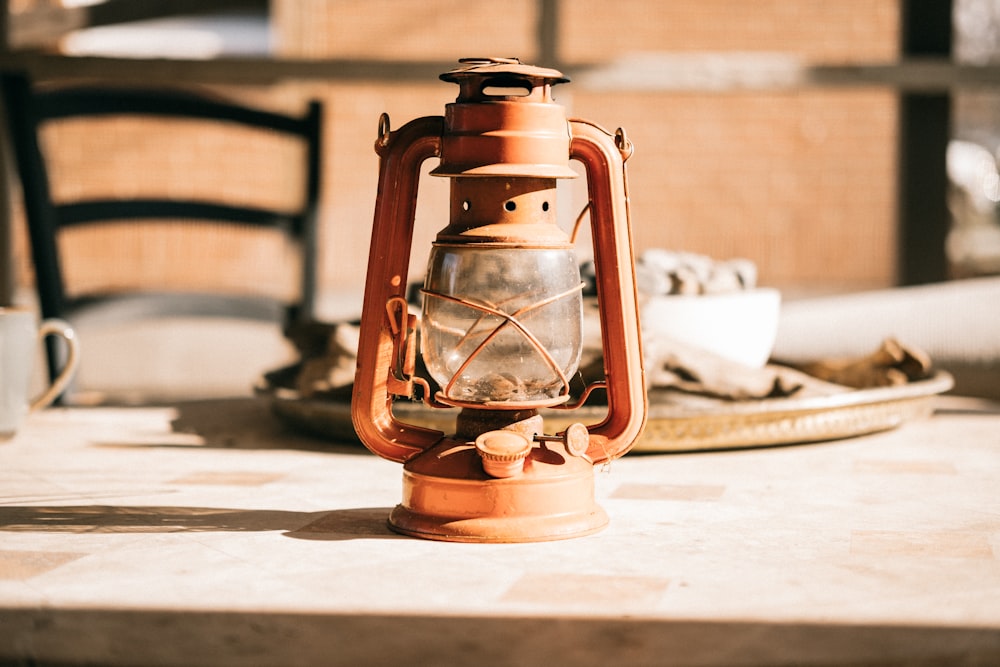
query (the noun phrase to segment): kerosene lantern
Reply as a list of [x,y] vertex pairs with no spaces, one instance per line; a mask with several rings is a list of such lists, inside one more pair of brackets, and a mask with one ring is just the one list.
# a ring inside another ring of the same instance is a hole
[[[646,408],[624,164],[632,149],[621,129],[613,136],[590,122],[567,119],[563,107],[553,102],[552,87],[568,80],[558,71],[521,64],[517,59],[466,59],[440,79],[459,84],[458,100],[446,106],[446,115],[415,119],[393,132],[386,114],[380,119],[376,150],[380,158],[379,182],[363,307],[352,409],[354,428],[367,448],[384,458],[403,463],[403,500],[388,516],[391,529],[407,535],[438,540],[476,542],[519,542],[562,539],[593,533],[606,525],[609,519],[594,497],[594,468],[626,453],[643,430]],[[606,379],[576,393],[570,383],[578,373],[582,344],[582,284],[573,242],[556,222],[556,180],[576,177],[569,160],[579,160],[586,173]],[[441,162],[430,174],[450,178],[450,221],[432,244],[423,291],[420,319],[409,311],[405,295],[421,164],[434,156]],[[546,433],[544,414],[578,408],[597,385],[607,391],[607,415],[597,424],[570,423],[558,433]],[[398,420],[392,406],[400,399],[425,401],[429,409],[456,410],[454,434]],[[416,373],[418,348],[427,373]]]

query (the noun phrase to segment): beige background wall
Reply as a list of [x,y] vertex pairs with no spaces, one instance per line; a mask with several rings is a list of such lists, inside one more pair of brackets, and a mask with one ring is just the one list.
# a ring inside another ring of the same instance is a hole
[[[628,164],[635,236],[639,250],[660,247],[703,253],[719,258],[746,257],[757,261],[762,282],[783,288],[788,294],[854,290],[892,285],[895,274],[895,183],[896,97],[886,88],[809,88],[781,91],[713,90],[712,59],[724,57],[729,65],[767,61],[829,64],[889,62],[898,56],[898,0],[763,0],[751,3],[734,0],[618,0],[562,0],[558,17],[557,54],[568,69],[588,64],[623,67],[647,62],[650,54],[702,59],[708,78],[699,82],[700,89],[665,91],[598,87],[582,77],[555,90],[570,115],[626,129],[637,150]],[[451,68],[460,57],[489,55],[518,56],[528,63],[551,66],[539,60],[536,0],[497,2],[381,0],[273,0],[271,13],[275,54],[288,57],[440,62],[440,72]],[[458,89],[431,76],[427,81],[289,82],[270,88],[230,88],[225,91],[277,108],[300,108],[310,96],[326,102],[326,141],[321,236],[321,287],[329,292],[358,291],[363,285],[377,185],[377,161],[373,148],[379,114],[388,112],[395,128],[418,116],[442,114]],[[422,182],[412,274],[422,273],[424,249],[447,218],[447,179],[427,178]],[[582,202],[582,183],[574,182],[561,202],[563,219],[570,225]],[[31,280],[23,229],[16,238],[24,280]]]
[[[742,256],[757,260],[763,282],[801,291],[851,290],[892,284],[894,277],[894,216],[895,94],[872,89],[811,89],[783,92],[599,90],[575,81],[555,90],[571,115],[595,120],[610,129],[625,127],[637,148],[628,168],[637,248],[668,247],[723,257]],[[705,54],[746,53],[748,58],[779,54],[824,64],[891,61],[896,58],[899,24],[897,0],[772,0],[750,3],[735,0],[625,1],[569,0],[560,3],[558,57],[567,64],[625,62],[650,53]],[[290,56],[440,61],[446,70],[460,56],[515,55],[532,64],[550,65],[536,60],[536,3],[530,0],[501,3],[473,3],[448,0],[328,3],[321,0],[275,2],[276,47]],[[440,115],[456,93],[453,85],[431,80],[421,84],[393,83],[311,86],[331,107],[325,211],[324,283],[340,289],[360,284],[375,198],[377,163],[372,149],[379,113],[388,111],[395,127],[420,115]],[[425,178],[418,227],[421,245],[446,220],[446,183]],[[560,213],[572,220],[575,206]]]

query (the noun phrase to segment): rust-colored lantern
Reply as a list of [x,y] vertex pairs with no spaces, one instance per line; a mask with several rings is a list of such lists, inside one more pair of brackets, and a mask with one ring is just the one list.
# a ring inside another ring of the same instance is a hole
[[[380,159],[379,183],[361,324],[352,416],[359,438],[378,456],[404,463],[403,500],[389,515],[390,528],[403,534],[438,540],[477,542],[520,542],[568,538],[592,533],[605,526],[609,518],[595,500],[593,467],[625,454],[643,430],[646,408],[624,164],[632,149],[623,132],[612,135],[587,121],[567,120],[564,109],[552,100],[552,86],[567,81],[558,71],[521,64],[517,59],[469,59],[440,78],[460,85],[457,101],[446,106],[446,116],[415,119],[394,132],[383,114],[375,147]],[[556,225],[556,182],[577,175],[568,165],[573,158],[583,165],[587,179],[605,370],[608,412],[599,424],[572,423],[558,434],[546,433],[544,414],[581,406],[592,388],[571,392],[582,349],[582,283],[571,237]],[[430,251],[420,319],[409,312],[405,297],[420,168],[432,156],[441,160],[431,174],[450,178],[450,223],[439,232]],[[432,409],[457,410],[453,434],[399,421],[392,411],[395,400],[420,398]],[[417,338],[426,374],[416,374]]]

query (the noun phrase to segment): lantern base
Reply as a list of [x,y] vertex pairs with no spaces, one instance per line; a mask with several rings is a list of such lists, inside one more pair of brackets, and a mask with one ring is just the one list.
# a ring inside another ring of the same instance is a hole
[[559,442],[537,444],[525,461],[524,470],[513,478],[492,478],[484,473],[479,455],[473,450],[464,448],[455,440],[445,440],[404,465],[403,502],[391,512],[388,523],[392,530],[409,536],[442,541],[491,543],[535,542],[574,538],[597,532],[608,524],[608,516],[594,499],[594,467],[584,459],[568,454]]

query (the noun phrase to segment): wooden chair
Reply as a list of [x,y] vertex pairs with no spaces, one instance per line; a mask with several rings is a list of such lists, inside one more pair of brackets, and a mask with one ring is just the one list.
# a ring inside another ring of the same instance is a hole
[[[61,317],[75,323],[85,312],[114,322],[157,316],[222,317],[279,322],[287,331],[314,318],[316,283],[316,229],[321,170],[321,103],[312,101],[302,116],[270,112],[191,91],[79,86],[42,89],[20,73],[3,73],[2,92],[9,133],[21,185],[41,317]],[[58,369],[60,350],[53,344],[47,350],[50,374]],[[86,362],[88,340],[82,340]]]

